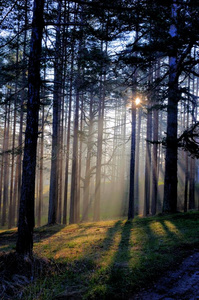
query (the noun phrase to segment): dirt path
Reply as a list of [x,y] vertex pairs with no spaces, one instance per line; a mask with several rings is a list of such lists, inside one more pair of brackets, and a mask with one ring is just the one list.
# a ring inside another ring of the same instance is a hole
[[183,300],[195,300],[199,299],[199,252],[195,252],[195,253],[185,259],[179,267],[174,271],[169,271],[166,275],[161,278],[155,283],[154,283],[152,288],[144,290],[140,292],[128,300],[161,300],[159,299],[170,300],[174,299]]

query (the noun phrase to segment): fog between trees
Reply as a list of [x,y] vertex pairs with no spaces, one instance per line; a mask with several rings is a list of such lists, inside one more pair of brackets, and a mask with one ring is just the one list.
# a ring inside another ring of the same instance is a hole
[[[197,1],[168,1],[164,4],[154,0],[152,4],[147,1],[63,1],[48,1],[36,0],[32,1],[1,2],[0,64],[1,68],[0,84],[1,98],[1,143],[0,192],[1,226],[16,227],[20,207],[19,230],[23,237],[34,229],[34,213],[37,226],[59,223],[67,224],[111,218],[127,217],[132,218],[136,215],[153,215],[161,212],[168,213],[190,209],[198,209],[198,75],[198,8]],[[30,235],[26,251],[32,247]],[[136,104],[137,97],[141,101]]]

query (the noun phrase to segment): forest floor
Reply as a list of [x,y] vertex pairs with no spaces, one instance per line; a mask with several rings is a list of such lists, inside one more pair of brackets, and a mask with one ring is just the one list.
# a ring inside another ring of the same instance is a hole
[[150,300],[163,300],[161,299],[170,300],[174,299],[183,300],[194,300],[199,299],[199,252],[197,251],[184,259],[182,263],[177,266],[175,270],[169,270],[163,277],[162,275],[160,279],[153,283],[151,287],[143,289],[141,291],[129,298],[129,300],[139,300],[143,299]]
[[0,300],[18,299],[29,300],[67,300],[91,299],[101,300],[105,299],[154,300],[188,299],[192,300],[199,299],[199,212],[184,213],[168,216],[162,216],[143,218],[136,218],[132,222],[124,220],[117,220],[78,224],[66,226],[60,225],[36,228],[34,236],[34,260],[24,259],[16,255],[15,246],[17,234],[16,229],[10,230],[0,230]]

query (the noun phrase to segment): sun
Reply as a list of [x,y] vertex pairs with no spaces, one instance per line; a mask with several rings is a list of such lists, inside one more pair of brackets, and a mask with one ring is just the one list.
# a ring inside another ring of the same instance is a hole
[[135,104],[138,105],[139,105],[141,101],[139,97],[138,96],[135,100]]

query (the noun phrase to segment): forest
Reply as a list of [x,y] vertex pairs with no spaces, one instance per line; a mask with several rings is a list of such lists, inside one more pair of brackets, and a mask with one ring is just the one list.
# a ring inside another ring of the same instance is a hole
[[[158,218],[173,218],[177,215],[198,221],[199,199],[199,120],[198,107],[199,85],[199,4],[197,0],[170,0],[166,1],[128,0],[56,0],[23,0],[11,1],[0,0],[0,7],[0,201],[0,235],[9,232],[16,232],[15,249],[18,254],[32,258],[34,236],[47,225],[50,231],[60,231],[64,228],[70,232],[69,228],[84,228],[85,232],[89,223],[91,227],[102,222],[127,221],[127,229],[131,222],[149,222]],[[94,296],[88,299],[107,299]]]

